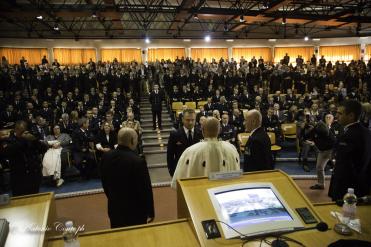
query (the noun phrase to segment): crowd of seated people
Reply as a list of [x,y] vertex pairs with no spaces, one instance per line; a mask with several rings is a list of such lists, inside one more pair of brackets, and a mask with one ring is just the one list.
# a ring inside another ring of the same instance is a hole
[[[147,75],[148,68],[135,62],[120,65],[116,60],[112,63],[90,62],[84,65],[68,66],[62,66],[56,61],[51,65],[43,59],[43,64],[36,66],[29,66],[26,59],[22,58],[21,64],[11,65],[3,62],[0,71],[0,129],[13,129],[16,121],[23,120],[27,122],[30,129],[36,134],[38,139],[49,146],[48,150],[43,154],[44,176],[51,176],[58,187],[63,183],[64,171],[79,173],[84,178],[89,178],[98,174],[97,163],[103,153],[116,147],[117,141],[116,134],[121,126],[131,127],[137,131],[138,135],[141,133],[139,104],[141,88],[141,82]],[[75,167],[79,170],[70,170],[71,166]]]
[[[306,64],[299,55],[294,64],[290,62],[288,54],[278,64],[264,63],[263,59],[247,61],[241,58],[240,63],[233,61],[226,61],[222,59],[218,62],[214,60],[210,63],[186,60],[178,70],[164,69],[162,62],[157,65],[164,70],[164,84],[169,96],[169,106],[173,102],[196,102],[199,109],[197,117],[197,122],[204,116],[213,116],[220,120],[223,127],[218,138],[229,141],[238,146],[236,135],[245,131],[243,125],[243,110],[257,109],[263,114],[263,125],[266,131],[275,133],[276,138],[279,142],[283,134],[281,124],[291,123],[296,125],[296,129],[299,149],[299,158],[304,161],[304,170],[309,170],[306,164],[309,149],[314,146],[308,146],[308,136],[304,131],[313,127],[320,121],[325,121],[326,114],[331,114],[336,118],[333,125],[339,135],[342,131],[336,120],[337,105],[346,99],[354,99],[363,103],[365,107],[365,114],[361,120],[367,128],[371,128],[369,101],[371,93],[371,60],[366,64],[363,60],[352,61],[348,64],[341,62],[332,63],[326,61],[322,55],[318,62],[314,55]],[[176,122],[181,125],[182,113],[175,116]]]
[[[121,126],[133,127],[140,135],[140,112],[138,104],[142,93],[147,87],[158,83],[165,90],[170,108],[172,102],[184,102],[193,101],[197,104],[202,102],[197,118],[198,128],[206,116],[212,115],[221,121],[222,127],[220,138],[237,145],[236,135],[244,131],[242,110],[257,109],[263,114],[263,124],[267,131],[274,132],[279,140],[281,133],[280,125],[284,123],[295,123],[309,121],[315,122],[323,119],[327,113],[336,114],[336,106],[345,99],[357,99],[363,103],[370,102],[371,78],[371,61],[366,64],[363,60],[352,61],[348,64],[342,62],[330,63],[323,56],[320,60],[312,59],[305,64],[300,55],[293,64],[287,55],[277,64],[266,62],[261,58],[248,61],[241,57],[240,61],[220,59],[209,62],[178,57],[174,62],[164,60],[142,64],[135,62],[128,63],[110,62],[93,62],[72,66],[62,66],[55,60],[51,65],[46,61],[37,66],[30,66],[25,59],[15,65],[3,63],[0,72],[0,109],[4,109],[0,114],[0,128],[12,128],[16,120],[25,120],[34,128],[40,140],[47,142],[52,129],[56,140],[59,136],[53,130],[59,126],[60,132],[71,137],[71,144],[63,147],[71,152],[73,163],[84,177],[89,178],[94,175],[97,158],[110,149],[114,148],[115,135]],[[370,127],[370,116],[365,114],[362,120],[366,126]],[[61,175],[54,176],[57,184],[61,184]],[[181,122],[176,115],[174,119],[177,124]],[[51,149],[60,147],[51,143]]]

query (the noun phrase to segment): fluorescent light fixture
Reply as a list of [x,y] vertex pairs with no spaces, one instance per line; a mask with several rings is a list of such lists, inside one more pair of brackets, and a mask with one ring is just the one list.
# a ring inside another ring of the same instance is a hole
[[54,28],[53,28],[55,31],[59,31],[59,27],[58,26],[54,26]]
[[42,20],[43,18],[43,16],[41,15],[36,17],[38,20]]
[[360,37],[360,39],[368,39],[368,37]]
[[276,42],[278,40],[274,39],[270,39],[267,41],[272,42]]
[[197,14],[194,14],[194,18],[193,16],[194,20],[198,20],[199,19]]
[[150,43],[150,39],[148,38],[146,38],[145,41],[145,43],[149,44]]
[[316,41],[320,41],[320,38],[314,38],[311,40]]
[[232,39],[227,39],[226,42],[234,42],[234,40]]
[[97,18],[96,12],[93,12],[91,17],[93,18]]
[[211,39],[210,35],[206,35],[208,36],[205,36],[204,40],[205,38],[205,42],[210,42],[211,40]]
[[310,40],[309,39],[308,36],[305,36],[304,39],[306,41]]
[[191,42],[191,39],[183,39],[184,42]]
[[97,42],[101,42],[103,41],[99,39],[97,39],[93,41]]

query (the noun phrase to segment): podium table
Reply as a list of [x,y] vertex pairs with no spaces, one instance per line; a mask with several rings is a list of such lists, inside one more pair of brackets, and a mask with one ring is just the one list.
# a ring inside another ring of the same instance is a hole
[[12,197],[10,204],[6,205],[0,206],[0,218],[5,218],[10,223],[9,228],[9,234],[6,242],[5,247],[18,247],[22,246],[33,247],[40,247],[45,246],[47,236],[53,232],[51,231],[47,231],[47,227],[53,227],[55,216],[55,212],[54,193],[42,193],[38,194],[16,197]]
[[[108,247],[146,247],[153,246],[164,247],[169,246],[194,247],[199,246],[198,242],[194,235],[190,226],[186,219],[181,219],[179,220],[143,225],[92,232],[84,233],[78,238],[81,246]],[[50,238],[47,247],[63,247],[64,243],[60,236],[55,238]]]
[[[209,247],[218,246],[240,246],[244,242],[240,239],[225,239],[222,230],[221,223],[216,223],[223,237],[216,239],[207,239],[203,228],[201,224],[202,221],[213,219],[218,220],[217,216],[207,191],[208,189],[221,186],[245,183],[269,182],[273,184],[279,193],[291,209],[296,213],[295,208],[306,207],[310,210],[318,222],[326,222],[331,229],[337,221],[330,215],[330,211],[340,211],[342,208],[332,204],[321,204],[314,206],[303,193],[293,180],[286,174],[278,170],[272,171],[267,171],[247,173],[238,178],[227,180],[209,180],[203,177],[178,180],[177,187],[178,213],[178,217],[183,218],[188,218],[198,240],[200,245]],[[330,243],[346,237],[339,235],[332,230],[324,232],[320,232],[316,230],[308,230],[284,235],[302,243],[306,246],[315,246],[317,247],[326,246]],[[367,240],[371,241],[371,220],[369,215],[371,212],[371,206],[359,206],[359,211],[362,221],[363,234],[353,234],[350,238],[354,238]],[[248,242],[243,246],[260,246],[260,241]],[[306,229],[317,225],[315,224],[306,224],[302,222]],[[263,242],[261,246],[269,246]],[[296,243],[291,246],[298,246]]]

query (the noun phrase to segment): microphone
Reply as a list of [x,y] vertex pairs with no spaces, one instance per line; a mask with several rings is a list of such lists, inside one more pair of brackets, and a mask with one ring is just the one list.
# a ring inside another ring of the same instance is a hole
[[329,228],[327,223],[323,222],[319,222],[316,226],[305,228],[296,229],[288,232],[283,233],[285,234],[301,231],[313,230],[316,229],[321,232],[324,232],[328,230]]
[[[371,195],[367,195],[362,197],[357,198],[357,205],[361,205],[359,204],[366,205],[371,205]],[[336,205],[341,206],[343,206],[344,202],[342,199],[338,199],[340,200],[336,200]]]

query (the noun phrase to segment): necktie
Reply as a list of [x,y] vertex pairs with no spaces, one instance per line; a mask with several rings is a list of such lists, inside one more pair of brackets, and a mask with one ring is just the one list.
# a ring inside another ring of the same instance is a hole
[[192,130],[189,130],[188,133],[188,141],[189,145],[192,145]]

